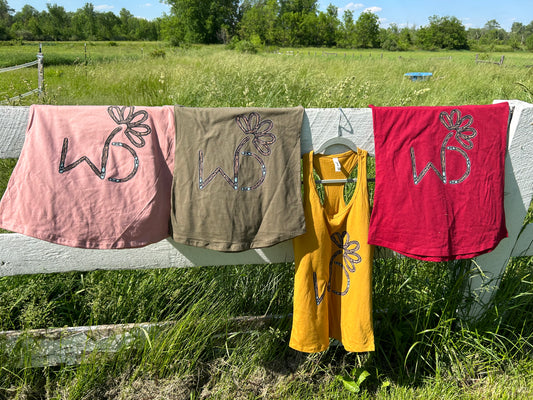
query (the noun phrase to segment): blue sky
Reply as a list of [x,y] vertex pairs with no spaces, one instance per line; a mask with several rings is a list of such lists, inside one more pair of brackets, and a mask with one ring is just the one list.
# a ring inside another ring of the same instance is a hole
[[356,1],[337,0],[335,1],[319,1],[320,8],[325,9],[331,3],[339,8],[339,17],[341,17],[345,8],[353,11],[356,18],[363,10],[371,10],[378,16],[382,27],[386,27],[393,22],[400,27],[407,26],[422,26],[428,24],[428,18],[433,15],[444,16],[456,16],[466,28],[482,28],[487,21],[494,19],[499,22],[500,26],[509,32],[514,21],[529,24],[533,19],[533,0],[447,0],[443,1],[429,0],[378,0]]
[[[387,27],[390,23],[394,23],[401,27],[406,26],[422,26],[428,24],[428,18],[433,15],[457,17],[467,27],[482,27],[488,21],[494,19],[498,21],[503,29],[509,31],[513,22],[517,21],[528,25],[533,19],[533,0],[511,0],[507,1],[497,0],[399,0],[371,0],[365,1],[332,0],[328,1],[319,1],[319,8],[324,11],[330,3],[339,8],[339,19],[346,8],[353,11],[356,19],[363,10],[371,10],[378,15],[382,27]],[[165,13],[169,13],[170,7],[157,0],[91,0],[92,3],[98,11],[111,11],[118,15],[121,8],[127,8],[134,16],[150,19],[158,17]],[[74,11],[83,6],[88,0],[7,0],[10,7],[18,11],[27,3],[39,10],[46,9],[46,3],[55,3],[62,6],[68,11]]]

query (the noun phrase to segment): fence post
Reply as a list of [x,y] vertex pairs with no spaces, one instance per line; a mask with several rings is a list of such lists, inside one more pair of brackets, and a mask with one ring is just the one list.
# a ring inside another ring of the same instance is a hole
[[37,55],[38,77],[38,93],[39,97],[42,97],[44,90],[43,84],[44,82],[44,67],[43,60],[42,47],[42,43],[40,43],[39,46],[39,52]]

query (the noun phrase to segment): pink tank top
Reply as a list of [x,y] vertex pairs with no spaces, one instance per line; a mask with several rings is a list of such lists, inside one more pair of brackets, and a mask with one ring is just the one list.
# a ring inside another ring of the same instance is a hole
[[0,226],[5,229],[52,242],[75,247],[106,249],[143,246],[161,240],[169,235],[170,195],[172,176],[175,131],[172,107],[47,106],[32,105],[30,111],[24,146],[0,205]]
[[504,165],[509,108],[508,102],[499,104],[449,107],[372,107],[376,158],[376,183],[368,243],[386,247],[405,255],[423,260],[436,261],[471,258],[494,249],[507,234],[503,204],[504,176]]

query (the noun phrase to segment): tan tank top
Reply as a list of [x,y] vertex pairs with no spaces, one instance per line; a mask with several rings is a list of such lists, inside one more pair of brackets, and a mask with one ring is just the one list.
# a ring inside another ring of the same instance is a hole
[[300,164],[300,134],[304,111],[303,107],[285,108],[199,108],[175,107],[176,137],[171,219],[174,241],[189,245],[223,251],[240,251],[252,248],[266,247],[292,238],[305,232],[305,223],[301,199]]

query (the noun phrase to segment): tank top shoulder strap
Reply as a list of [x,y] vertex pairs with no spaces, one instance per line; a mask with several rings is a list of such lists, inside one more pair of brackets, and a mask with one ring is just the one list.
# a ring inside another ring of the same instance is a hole
[[368,198],[367,166],[367,162],[368,152],[358,147],[358,160],[357,183],[357,191],[362,195]]
[[302,156],[302,168],[303,176],[304,196],[305,202],[312,202],[314,198],[315,191],[314,187],[313,158],[314,152],[312,151],[307,153]]

